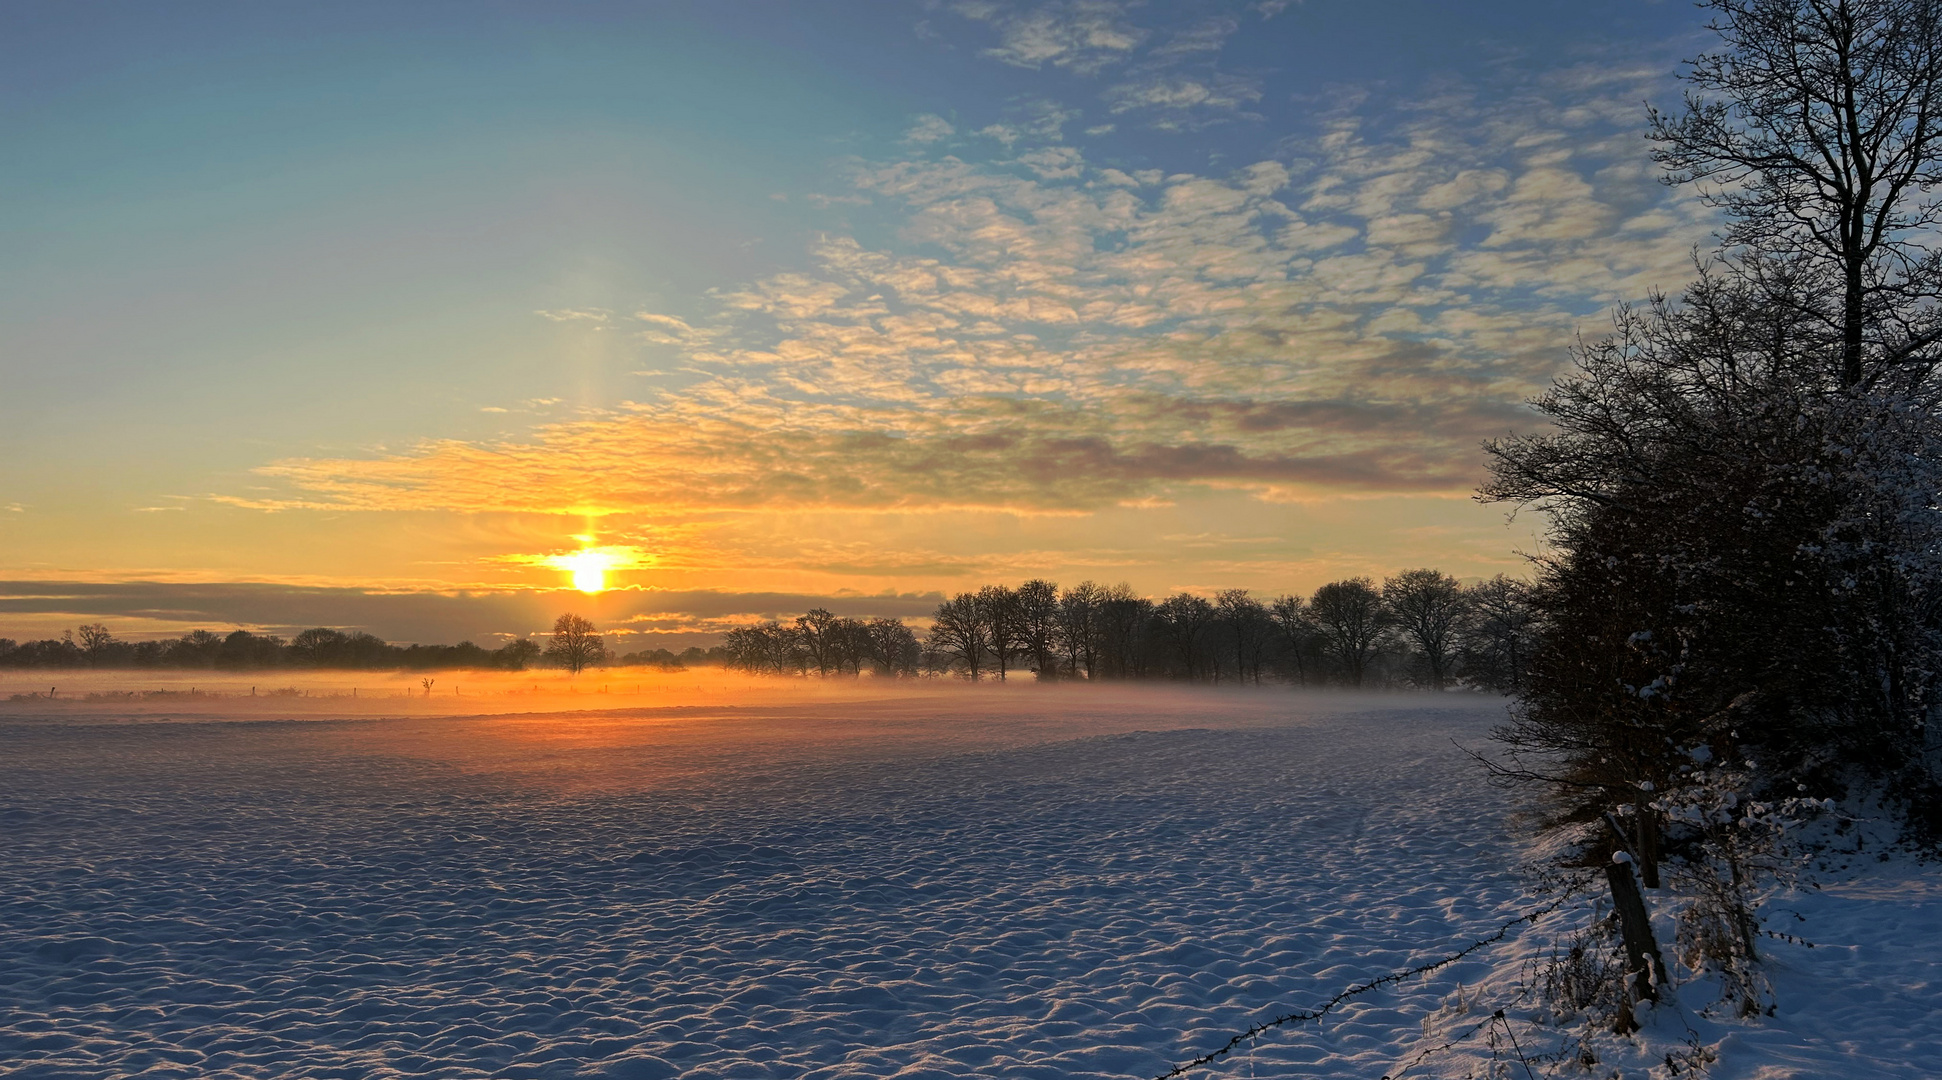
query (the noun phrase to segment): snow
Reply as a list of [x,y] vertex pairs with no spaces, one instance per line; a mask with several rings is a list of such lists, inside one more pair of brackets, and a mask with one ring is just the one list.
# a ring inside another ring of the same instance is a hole
[[[858,688],[775,689],[587,711],[438,715],[390,704],[277,700],[109,704],[15,702],[0,709],[0,1075],[11,1077],[1151,1077],[1261,1020],[1326,1001],[1347,986],[1456,951],[1544,901],[1530,892],[1504,799],[1450,743],[1482,744],[1503,703],[1464,695],[1379,697],[1078,687],[935,687],[888,693]],[[1942,1052],[1934,871],[1898,860],[1856,863],[1838,885],[1787,900],[1786,931],[1818,947],[1774,943],[1778,1014],[1747,1022],[1708,1019],[1693,1000],[1658,1011],[1637,1043],[1608,1046],[1609,1061],[1637,1075],[1663,1046],[1694,1040],[1716,1050],[1720,1077],[1923,1076]],[[1591,917],[1583,904],[1428,977],[1356,997],[1318,1026],[1277,1029],[1201,1074],[1383,1076],[1417,1059],[1408,1076],[1488,1074],[1497,1025],[1445,1051],[1437,1048],[1505,1006],[1524,1054],[1556,1050],[1563,1038],[1514,1001],[1514,982],[1559,930]]]

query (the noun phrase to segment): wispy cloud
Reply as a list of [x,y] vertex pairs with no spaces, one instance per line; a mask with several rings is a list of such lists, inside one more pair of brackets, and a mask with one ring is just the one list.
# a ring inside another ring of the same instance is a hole
[[[996,29],[1000,44],[982,51],[985,56],[1016,67],[1057,67],[1085,77],[1114,71],[1116,80],[1099,94],[1111,114],[1136,116],[1157,130],[1186,131],[1242,117],[1260,119],[1245,110],[1264,96],[1261,78],[1222,69],[1219,53],[1241,24],[1235,15],[1196,16],[1174,26],[1141,26],[1132,21],[1137,5],[1113,3],[1103,0],[1027,5],[972,0],[955,6],[956,13]],[[1021,133],[1011,124],[996,124],[979,131],[1010,145]],[[1147,20],[1166,21],[1168,12],[1150,10],[1138,13]]]
[[587,309],[540,309],[534,313],[552,322],[580,322],[598,324],[604,324],[610,321],[612,313],[606,309],[591,308]]
[[1046,65],[1091,75],[1121,60],[1146,39],[1148,33],[1125,18],[1130,5],[1109,0],[1056,0],[1050,3],[1021,5],[984,0],[966,0],[953,6],[958,15],[990,24],[998,31],[999,43],[983,51],[985,56],[1013,66],[1035,68]]
[[948,138],[955,134],[955,128],[943,118],[934,114],[923,114],[918,116],[902,138],[905,143],[922,146],[938,142]]

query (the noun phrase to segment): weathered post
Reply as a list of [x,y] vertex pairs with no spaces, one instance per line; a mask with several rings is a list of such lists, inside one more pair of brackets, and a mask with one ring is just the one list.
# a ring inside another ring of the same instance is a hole
[[[1632,872],[1632,858],[1621,850],[1613,854],[1611,862],[1605,867],[1627,959],[1627,1006],[1640,1001],[1659,1001],[1658,989],[1666,979],[1664,965],[1641,893]],[[1616,1029],[1622,1035],[1636,1029],[1636,1022],[1628,1007],[1618,1018]]]
[[1644,887],[1654,889],[1660,888],[1657,864],[1658,848],[1658,833],[1655,820],[1644,807],[1636,810],[1637,822],[1636,837],[1628,836],[1624,827],[1610,811],[1603,813],[1603,819],[1612,832],[1618,844],[1638,865]]
[[1636,809],[1638,832],[1636,853],[1638,857],[1643,885],[1649,889],[1658,889],[1660,885],[1658,865],[1659,847],[1659,833],[1656,811],[1642,805]]

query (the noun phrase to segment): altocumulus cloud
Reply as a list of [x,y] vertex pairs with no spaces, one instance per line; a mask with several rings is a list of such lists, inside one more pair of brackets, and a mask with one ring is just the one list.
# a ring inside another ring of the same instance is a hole
[[[1165,497],[1186,487],[1241,489],[1269,498],[1326,491],[1463,493],[1476,481],[1479,440],[1531,422],[1519,404],[1549,380],[1577,326],[1607,304],[1684,280],[1689,249],[1709,223],[1655,185],[1635,132],[1651,73],[1584,66],[1483,95],[1457,86],[1425,101],[1342,107],[1274,157],[1214,176],[1127,171],[1095,163],[1050,125],[998,141],[918,117],[906,159],[855,162],[849,192],[892,220],[898,242],[868,246],[847,235],[825,238],[809,267],[717,292],[711,314],[687,319],[646,311],[627,319],[643,347],[677,351],[699,382],[498,442],[438,441],[383,458],[283,460],[263,470],[294,485],[297,497],[258,505],[653,514],[793,508],[1074,512]],[[1003,28],[1004,62],[1103,66],[1141,41],[1103,4],[1058,8],[1076,22],[1062,30],[991,6],[976,16]]]

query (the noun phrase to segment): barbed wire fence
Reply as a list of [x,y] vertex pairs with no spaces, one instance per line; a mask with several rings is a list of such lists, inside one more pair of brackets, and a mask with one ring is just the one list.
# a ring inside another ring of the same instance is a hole
[[[1497,930],[1455,952],[1429,962],[1381,976],[1344,989],[1316,1009],[1299,1010],[1253,1025],[1229,1038],[1223,1045],[1156,1076],[1152,1080],[1172,1080],[1225,1057],[1244,1045],[1251,1046],[1264,1033],[1281,1027],[1318,1021],[1349,1001],[1375,990],[1431,974],[1503,941],[1520,925],[1531,924],[1563,907],[1577,896],[1577,889],[1568,889],[1549,903],[1504,922]],[[1487,1027],[1501,1023],[1514,1047],[1517,1043],[1504,1011],[1500,1009],[1461,1035],[1440,1047],[1422,1052],[1393,1077],[1399,1077],[1425,1059],[1430,1053],[1448,1049]],[[1534,1077],[1530,1064],[1519,1047],[1517,1053],[1527,1075]]]

